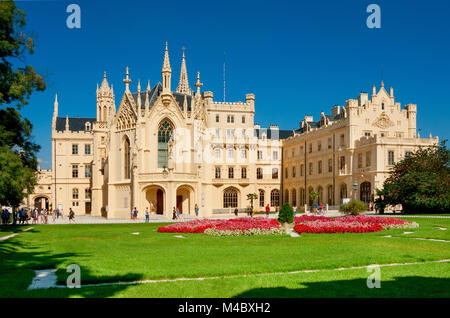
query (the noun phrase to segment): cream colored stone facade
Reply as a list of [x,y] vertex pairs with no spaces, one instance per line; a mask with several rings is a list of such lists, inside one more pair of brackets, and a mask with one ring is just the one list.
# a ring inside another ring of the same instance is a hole
[[[185,56],[183,51],[179,84],[175,92],[171,88],[171,68],[168,49],[166,45],[162,70],[162,83],[142,89],[138,81],[136,93],[130,90],[131,81],[128,69],[124,81],[126,89],[116,110],[113,88],[109,84],[105,73],[101,86],[97,88],[97,118],[70,118],[58,117],[58,99],[55,100],[52,135],[52,169],[50,173],[52,193],[48,195],[53,209],[59,207],[67,211],[71,206],[77,215],[88,213],[100,215],[103,206],[109,218],[128,218],[132,209],[136,207],[142,217],[147,207],[150,212],[172,216],[172,209],[177,206],[183,214],[195,214],[195,204],[199,206],[199,216],[230,213],[236,208],[244,209],[251,203],[246,199],[249,193],[259,194],[253,206],[260,210],[269,203],[273,209],[279,205],[280,191],[281,146],[279,129],[274,125],[265,130],[254,124],[255,96],[247,93],[245,102],[216,102],[211,91],[200,92],[202,85],[198,72],[194,91],[189,86]],[[33,207],[35,197],[42,195],[37,186],[36,193],[30,196],[28,204]]]
[[250,205],[247,194],[256,193],[255,208],[262,211],[268,203],[274,210],[283,200],[299,207],[307,202],[308,193],[313,190],[321,192],[320,202],[338,206],[342,198],[353,197],[353,181],[358,183],[357,199],[372,200],[375,188],[381,187],[392,163],[420,145],[428,146],[438,142],[437,138],[420,139],[416,134],[416,105],[407,105],[402,109],[400,103],[395,102],[392,88],[388,94],[383,85],[377,94],[374,86],[371,98],[364,92],[356,100],[348,100],[345,107],[334,106],[331,115],[321,114],[320,121],[314,122],[311,116],[306,116],[298,130],[279,130],[276,125],[264,130],[254,123],[255,107],[255,95],[247,94],[244,102],[214,102],[212,91],[201,92],[202,83],[198,72],[194,90],[190,88],[184,51],[181,63],[179,82],[175,91],[171,89],[172,70],[166,43],[162,71],[162,82],[142,90],[139,80],[135,93],[130,90],[131,81],[128,67],[124,78],[125,90],[116,110],[114,90],[109,84],[105,73],[101,85],[97,89],[96,118],[78,118],[58,117],[58,101],[55,97],[52,131],[52,170],[39,170],[40,178],[33,194],[28,196],[26,204],[31,207],[38,205],[40,198],[46,198],[50,209],[61,208],[66,212],[72,207],[77,215],[84,214],[101,215],[102,208],[107,210],[108,218],[129,218],[131,210],[136,207],[142,217],[147,207],[150,212],[171,217],[173,208],[178,207],[183,214],[195,215],[194,206],[199,205],[199,217],[232,213],[235,208],[243,209]]
[[387,92],[382,81],[379,91],[373,85],[370,99],[367,93],[361,93],[357,99],[349,99],[344,106],[334,106],[329,116],[321,112],[319,121],[313,121],[313,116],[306,116],[292,136],[283,141],[283,201],[299,206],[312,203],[309,193],[313,191],[319,192],[319,203],[331,205],[340,205],[345,198],[356,198],[366,202],[373,201],[376,188],[381,188],[393,163],[401,159],[409,152],[416,150],[418,146],[438,145],[438,137],[421,138],[416,132],[417,105],[409,104],[402,108],[399,102],[395,101],[393,87]]

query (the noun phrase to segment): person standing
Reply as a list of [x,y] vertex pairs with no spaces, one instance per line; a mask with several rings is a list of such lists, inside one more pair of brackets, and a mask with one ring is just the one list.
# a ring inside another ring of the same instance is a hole
[[52,215],[53,223],[57,223],[56,222],[57,215],[56,210],[55,210]]
[[146,223],[149,223],[149,209],[147,206],[145,213]]
[[297,208],[295,205],[293,208],[293,216],[295,217],[296,216],[296,212]]
[[270,208],[269,204],[267,204],[265,209],[266,211],[266,216],[269,217],[270,213]]
[[176,220],[176,210],[174,206],[173,209],[173,215],[172,219],[175,220]]
[[179,219],[180,218],[180,214],[178,206],[176,209],[176,219]]
[[238,210],[237,206],[234,210],[234,213],[237,218],[238,216]]
[[133,219],[136,220],[137,220],[137,218],[138,212],[136,207],[134,207],[132,214],[133,212]]
[[199,211],[199,208],[197,204],[195,204],[195,213],[198,218]]

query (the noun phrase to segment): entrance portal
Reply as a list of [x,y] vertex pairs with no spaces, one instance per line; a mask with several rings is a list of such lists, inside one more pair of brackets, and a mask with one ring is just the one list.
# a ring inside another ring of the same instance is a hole
[[157,209],[157,214],[163,214],[164,209],[163,198],[163,191],[160,189],[158,189],[157,192],[157,206],[156,211]]

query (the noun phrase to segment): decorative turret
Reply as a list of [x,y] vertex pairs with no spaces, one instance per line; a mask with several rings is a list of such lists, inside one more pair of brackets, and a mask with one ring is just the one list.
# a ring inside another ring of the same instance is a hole
[[115,105],[113,89],[112,84],[110,88],[107,79],[106,72],[104,72],[104,76],[100,88],[97,84],[97,121],[107,122],[114,116],[115,112]]
[[142,119],[141,114],[141,105],[142,107],[141,100],[141,89],[140,80],[138,80],[137,93],[138,91],[137,98],[137,106],[138,120],[140,120]]
[[163,104],[166,106],[170,103],[171,89],[171,69],[168,50],[168,45],[166,40],[166,44],[164,58],[162,70],[162,74],[163,88],[161,96]]
[[189,89],[189,84],[185,59],[185,49],[183,46],[183,53],[181,66],[179,84],[176,90],[177,92],[185,94],[192,94],[192,92],[190,88]]
[[65,131],[69,131],[70,130],[69,123],[69,119],[67,114],[66,116],[65,127]]

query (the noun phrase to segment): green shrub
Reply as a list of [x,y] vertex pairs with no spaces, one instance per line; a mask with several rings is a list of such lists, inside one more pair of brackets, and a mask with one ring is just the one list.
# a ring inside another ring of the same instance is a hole
[[289,203],[284,203],[278,215],[278,222],[279,220],[280,224],[287,223],[293,223],[294,221],[293,210]]
[[106,207],[102,207],[101,210],[101,216],[103,217],[107,217],[107,214]]
[[358,215],[361,212],[367,211],[368,207],[367,206],[364,202],[357,200],[353,200],[348,203],[341,205],[339,211],[343,212],[346,214]]

